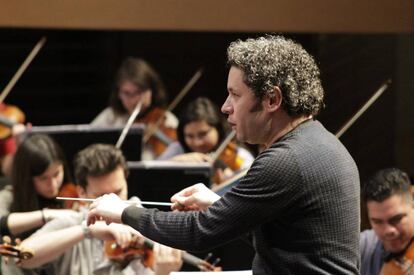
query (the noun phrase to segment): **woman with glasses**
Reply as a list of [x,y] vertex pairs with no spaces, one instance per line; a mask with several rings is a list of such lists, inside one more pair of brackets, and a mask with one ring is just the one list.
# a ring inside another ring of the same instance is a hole
[[116,75],[115,84],[109,99],[109,106],[100,113],[90,124],[97,127],[118,126],[123,127],[139,102],[142,105],[138,116],[135,122],[146,124],[144,125],[155,124],[161,117],[162,122],[158,132],[144,145],[143,159],[153,159],[162,153],[170,142],[176,139],[176,130],[178,123],[177,118],[170,112],[164,112],[167,101],[167,94],[163,82],[158,74],[147,62],[142,59],[132,57],[128,57],[122,64]]
[[[177,135],[178,141],[171,143],[162,155],[157,159],[162,160],[169,160],[187,162],[208,162],[212,161],[212,156],[226,138],[229,133],[227,124],[218,107],[207,98],[201,96],[189,104],[183,111],[180,116],[177,131]],[[232,142],[224,150],[234,154],[230,161],[219,156],[217,161],[213,163],[216,171],[214,182],[218,183],[229,177],[231,177],[234,173],[249,167],[254,158],[250,152],[244,148]],[[234,161],[236,163],[229,163]]]

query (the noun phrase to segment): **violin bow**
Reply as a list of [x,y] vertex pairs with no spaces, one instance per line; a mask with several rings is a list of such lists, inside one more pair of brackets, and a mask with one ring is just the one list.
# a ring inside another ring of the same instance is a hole
[[42,37],[37,43],[35,46],[21,65],[7,85],[3,90],[1,94],[0,95],[0,103],[4,101],[4,100],[7,96],[18,80],[38,53],[45,43],[46,41],[46,37]]
[[123,141],[124,141],[127,134],[129,130],[134,122],[140,111],[142,106],[142,101],[139,101],[135,107],[134,110],[128,119],[128,120],[122,131],[120,136],[115,146],[119,150],[122,145]]
[[215,162],[226,147],[231,141],[235,136],[236,134],[235,130],[232,130],[223,141],[220,145],[215,152],[212,153],[211,158],[211,163],[213,163]]
[[389,79],[383,83],[380,87],[369,99],[349,120],[345,123],[335,135],[338,138],[340,138],[354,123],[374,102],[378,99],[389,86],[391,83],[391,79]]
[[144,145],[150,139],[152,135],[156,132],[164,118],[164,116],[167,112],[172,111],[195,84],[200,78],[202,76],[203,70],[202,68],[199,68],[179,93],[169,105],[166,109],[158,119],[155,124],[150,127],[149,128],[146,134],[144,135],[143,139]]

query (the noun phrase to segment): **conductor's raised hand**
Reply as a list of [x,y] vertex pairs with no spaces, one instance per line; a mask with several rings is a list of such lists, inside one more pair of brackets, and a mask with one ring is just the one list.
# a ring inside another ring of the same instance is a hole
[[173,203],[172,210],[184,211],[197,210],[197,211],[204,210],[216,201],[220,199],[220,196],[215,193],[203,184],[199,183],[184,189],[172,196],[171,201]]
[[112,193],[113,194],[107,194],[100,197],[95,200],[90,206],[90,207],[87,219],[87,225],[93,224],[97,221],[101,220],[109,224],[113,222],[118,223],[122,223],[121,219],[122,213],[125,208],[129,206],[126,202],[122,200],[116,195]]

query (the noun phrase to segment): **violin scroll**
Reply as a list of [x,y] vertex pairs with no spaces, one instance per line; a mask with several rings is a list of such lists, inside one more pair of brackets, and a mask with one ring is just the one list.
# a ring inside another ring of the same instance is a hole
[[18,259],[23,260],[27,260],[33,257],[34,255],[34,251],[30,249],[21,247],[20,244],[20,240],[18,239],[15,240],[16,245],[12,245],[11,239],[8,235],[3,237],[3,242],[0,246],[0,255],[7,257],[17,258]]

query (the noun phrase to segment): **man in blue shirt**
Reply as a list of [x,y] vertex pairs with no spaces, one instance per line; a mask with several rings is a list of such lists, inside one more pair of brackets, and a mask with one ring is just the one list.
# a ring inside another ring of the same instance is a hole
[[410,180],[406,173],[396,168],[390,168],[379,171],[368,181],[364,185],[362,191],[362,195],[367,207],[367,212],[372,229],[362,232],[360,241],[361,261],[361,275],[382,274],[380,270],[393,267],[401,270],[401,274],[414,274],[409,272],[410,267],[414,273],[414,264],[404,264],[404,260],[403,256],[407,248],[412,244],[412,240],[414,236],[414,221],[413,198]]

